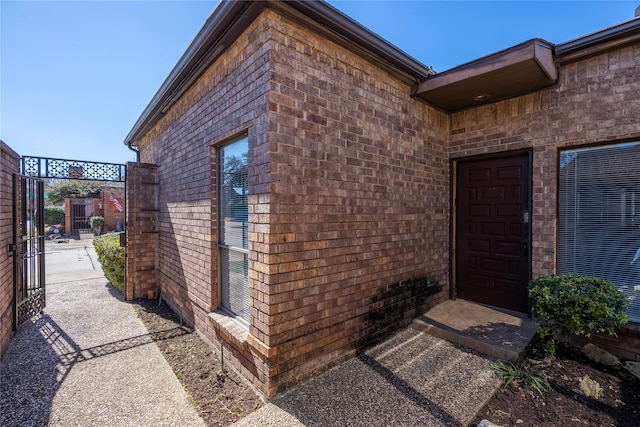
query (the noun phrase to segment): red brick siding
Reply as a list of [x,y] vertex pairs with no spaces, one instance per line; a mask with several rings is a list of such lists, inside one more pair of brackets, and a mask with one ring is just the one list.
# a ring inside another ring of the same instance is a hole
[[[533,150],[532,272],[534,277],[557,272],[557,203],[558,149],[565,147],[571,147],[615,141],[640,139],[640,80],[637,75],[640,68],[640,43],[559,67],[559,80],[557,85],[525,96],[453,114],[449,121],[451,158],[456,158],[528,148]],[[638,332],[623,331],[618,342],[619,354],[629,356],[629,349],[634,347],[638,339]],[[607,347],[613,351],[612,341],[608,339]],[[636,346],[635,358],[640,358],[640,351]]]
[[[216,344],[225,341],[226,354],[232,353],[236,367],[252,378],[267,395],[350,355],[374,333],[404,325],[426,305],[446,298],[448,282],[448,159],[444,143],[446,116],[408,97],[411,87],[337,46],[267,10],[251,26],[140,142],[141,161],[158,165],[159,198],[158,209],[159,238],[158,279],[163,295]],[[247,130],[249,135],[250,155],[249,179],[251,323],[248,335],[220,316],[207,314],[217,307],[215,150],[209,147]],[[414,279],[434,278],[445,288],[434,296]]]
[[[555,272],[557,148],[640,136],[637,93],[638,47],[630,47],[560,67],[560,84],[536,93],[447,116],[409,97],[410,86],[337,45],[271,11],[264,12],[139,143],[142,161],[158,165],[158,280],[164,297],[219,347],[224,346],[234,364],[270,395],[351,355],[377,334],[405,324],[426,306],[447,298],[449,254],[449,159],[530,148],[533,152],[533,274]],[[250,145],[249,250],[251,323],[247,333],[224,315],[209,313],[217,307],[215,145],[247,131]],[[421,279],[433,279],[444,288],[431,296]]]
[[[94,204],[94,212],[98,212],[99,215],[103,216],[105,220],[105,224],[103,228],[104,232],[116,231],[119,223],[121,227],[124,227],[124,219],[126,202],[123,188],[105,188],[102,190],[100,202],[104,208],[95,207],[95,201]],[[124,209],[120,213],[115,206],[114,202],[110,201],[111,192]]]
[[8,146],[0,140],[0,247],[3,251],[0,257],[0,357],[4,354],[13,335],[14,300],[13,281],[13,258],[6,255],[5,250],[13,241],[13,173],[18,173],[20,157]]
[[143,297],[147,297],[149,290],[157,290],[158,284],[158,232],[157,227],[158,205],[158,194],[157,169],[155,165],[128,162],[126,166],[127,189],[126,196],[126,224],[126,273],[125,296],[127,300]]
[[263,165],[269,161],[266,132],[268,131],[266,94],[269,89],[269,51],[266,42],[264,20],[257,20],[209,69],[198,81],[167,113],[139,144],[142,161],[156,164],[159,187],[158,206],[158,281],[163,297],[216,345],[225,340],[225,356],[231,355],[232,363],[263,388],[267,380],[258,373],[266,371],[264,357],[247,345],[246,332],[241,340],[229,330],[233,322],[221,328],[209,314],[218,307],[216,259],[217,249],[215,155],[213,145],[217,145],[245,132],[249,134],[251,163],[250,167],[251,205],[256,204],[260,192],[268,192],[268,186],[261,186],[258,180],[267,178]]
[[72,230],[72,223],[71,204],[71,200],[70,198],[66,198],[64,199],[65,211],[65,225],[64,232],[70,234]]
[[527,148],[533,148],[533,210],[532,215],[533,253],[533,276],[556,272],[557,170],[559,148],[627,139],[640,139],[640,97],[640,80],[637,73],[640,66],[640,45],[634,45],[559,67],[559,81],[557,85],[525,96],[453,114],[449,119],[450,141],[450,157],[455,158]]
[[[445,139],[446,116],[409,97],[410,86],[312,32],[274,14],[269,35],[272,43],[270,108],[270,195],[254,207],[256,232],[251,253],[256,258],[252,312],[257,330],[250,332],[277,352],[270,360],[271,393],[351,355],[374,336],[407,324],[428,305],[448,297],[449,171]],[[445,289],[433,296],[415,279],[434,278]]]

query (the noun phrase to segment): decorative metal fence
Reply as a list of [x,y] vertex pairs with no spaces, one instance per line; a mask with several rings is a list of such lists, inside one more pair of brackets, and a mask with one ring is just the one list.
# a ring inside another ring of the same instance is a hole
[[73,160],[50,158],[27,156],[22,156],[22,175],[44,178],[52,178],[103,181],[124,182],[126,168],[124,164],[120,164]]

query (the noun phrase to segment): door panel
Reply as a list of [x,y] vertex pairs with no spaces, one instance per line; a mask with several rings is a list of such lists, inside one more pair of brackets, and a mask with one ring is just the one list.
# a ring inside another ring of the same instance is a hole
[[530,208],[530,161],[528,153],[516,156],[463,162],[457,164],[456,197],[456,285],[457,297],[521,312],[527,312],[527,285],[529,278],[529,226],[528,219]]

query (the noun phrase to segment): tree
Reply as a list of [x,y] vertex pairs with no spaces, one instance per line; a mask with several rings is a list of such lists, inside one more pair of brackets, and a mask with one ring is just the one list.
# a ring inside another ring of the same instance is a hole
[[248,176],[248,167],[247,156],[245,152],[240,159],[238,156],[230,156],[225,159],[223,175],[223,180],[225,192],[226,205],[225,207],[226,215],[241,221],[246,221],[247,210]]
[[247,154],[243,152],[242,158],[235,156],[230,156],[225,158],[224,169],[224,185],[231,188],[240,189],[242,193],[246,193],[248,187],[247,178],[248,161]]
[[93,194],[98,192],[102,188],[102,183],[98,181],[66,180],[49,185],[46,190],[48,197],[46,200],[48,205],[58,205],[64,202],[64,198],[86,198]]

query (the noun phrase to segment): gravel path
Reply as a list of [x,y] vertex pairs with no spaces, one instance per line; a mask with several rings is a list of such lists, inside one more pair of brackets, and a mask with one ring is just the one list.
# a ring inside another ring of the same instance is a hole
[[[167,363],[130,305],[123,301],[122,295],[101,276],[100,267],[91,242],[87,240],[47,246],[47,291],[47,307],[43,314],[21,328],[0,363],[0,426],[26,426],[205,426]],[[61,269],[61,264],[67,267],[66,281],[61,279],[65,274]]]

